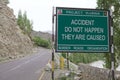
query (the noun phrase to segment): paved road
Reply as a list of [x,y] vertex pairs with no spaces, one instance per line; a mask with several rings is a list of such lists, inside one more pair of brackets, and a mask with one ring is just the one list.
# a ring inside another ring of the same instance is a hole
[[39,52],[39,53],[29,56],[25,57],[21,59],[16,60],[9,62],[4,63],[0,63],[0,80],[39,80],[39,78],[42,73],[42,71],[45,66],[48,62],[51,57],[50,50],[45,49],[41,49]]

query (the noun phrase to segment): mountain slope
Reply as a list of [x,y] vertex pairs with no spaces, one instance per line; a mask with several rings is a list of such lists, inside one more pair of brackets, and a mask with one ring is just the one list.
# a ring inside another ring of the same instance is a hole
[[24,33],[20,30],[18,25],[17,24],[16,19],[13,13],[13,10],[11,9],[7,6],[8,2],[8,0],[0,0],[0,57],[7,57],[11,58],[10,57],[14,58],[18,56],[19,55],[27,54],[31,52],[33,45],[30,39],[27,35],[23,34]]
[[50,40],[51,42],[52,38],[52,34],[46,32],[36,31],[32,31],[31,33],[31,37],[34,38],[36,36],[40,37],[46,40]]

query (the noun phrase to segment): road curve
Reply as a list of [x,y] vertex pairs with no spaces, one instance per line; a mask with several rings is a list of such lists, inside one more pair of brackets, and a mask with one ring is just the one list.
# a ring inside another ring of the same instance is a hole
[[19,59],[9,62],[4,63],[0,63],[0,80],[38,80],[40,76],[41,73],[42,75],[42,70],[51,58],[51,53],[50,53],[51,51],[47,49],[42,49],[44,48],[40,49],[38,53],[36,54],[32,54],[34,55],[29,56]]

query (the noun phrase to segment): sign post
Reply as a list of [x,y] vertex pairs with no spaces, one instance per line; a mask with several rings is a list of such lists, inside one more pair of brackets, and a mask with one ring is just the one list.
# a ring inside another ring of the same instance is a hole
[[52,75],[52,80],[54,80],[54,7],[53,7],[52,20],[52,60],[51,58],[52,62],[52,74],[51,77]]
[[116,68],[114,68],[115,64],[114,66],[115,62],[115,55],[114,50],[113,37],[114,33],[113,35],[113,12],[111,8],[110,9],[110,22],[111,26],[110,24],[111,28],[111,68],[112,80],[115,80],[115,73],[114,69]]
[[67,8],[57,7],[56,10],[56,42],[55,47],[56,52],[110,52],[110,43],[109,39],[110,33],[109,16],[110,14],[108,10],[104,10],[90,9],[85,9],[71,8]]

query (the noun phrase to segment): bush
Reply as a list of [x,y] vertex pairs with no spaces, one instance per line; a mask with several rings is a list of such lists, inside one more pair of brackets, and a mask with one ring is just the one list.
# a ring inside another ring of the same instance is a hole
[[36,36],[36,37],[33,38],[34,43],[38,46],[45,47],[46,48],[50,48],[50,44],[49,41],[48,41]]
[[65,59],[66,58],[66,54],[68,53],[62,53],[62,55]]

